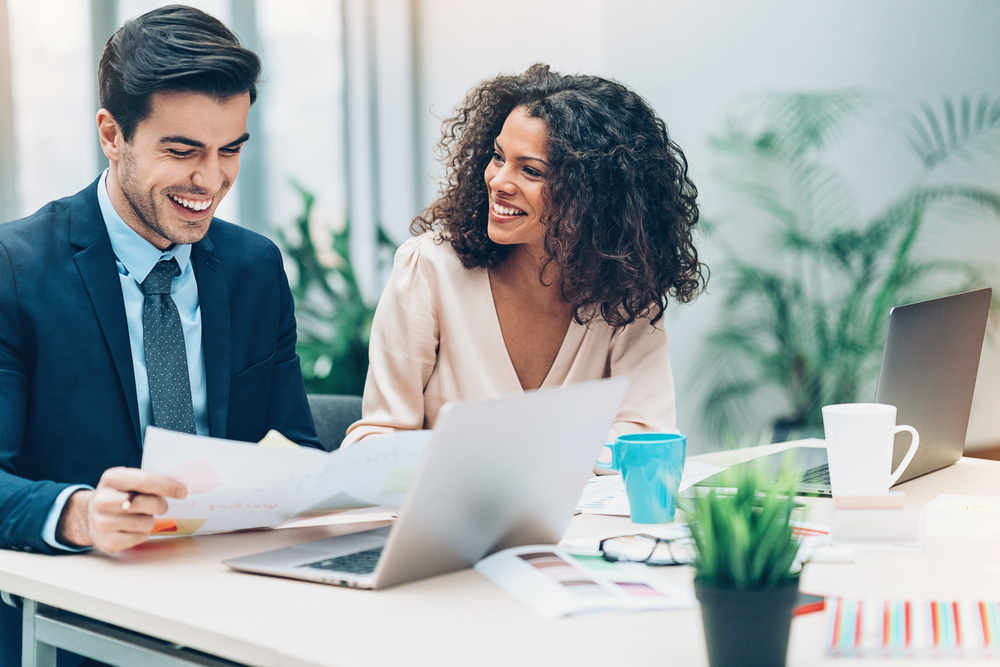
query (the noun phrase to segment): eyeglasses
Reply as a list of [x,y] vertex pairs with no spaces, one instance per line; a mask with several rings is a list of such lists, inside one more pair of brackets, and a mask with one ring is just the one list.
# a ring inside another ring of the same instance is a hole
[[661,566],[684,565],[694,563],[696,551],[693,539],[689,536],[670,538],[661,538],[645,534],[634,534],[602,539],[599,546],[603,559],[609,562],[629,562],[642,563],[653,566]]

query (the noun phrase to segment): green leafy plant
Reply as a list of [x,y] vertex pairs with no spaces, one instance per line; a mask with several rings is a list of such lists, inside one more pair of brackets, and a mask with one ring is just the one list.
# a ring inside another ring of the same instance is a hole
[[702,585],[740,590],[774,588],[794,581],[800,575],[793,568],[799,545],[790,523],[796,506],[792,493],[797,477],[787,469],[777,481],[765,475],[761,467],[752,466],[737,466],[729,472],[728,489],[697,489],[694,496],[682,501],[697,551],[695,563],[696,579]]
[[736,217],[741,227],[761,228],[765,247],[732,246],[724,236],[731,227],[717,222],[709,225],[711,236],[724,253],[725,322],[707,337],[698,378],[703,387],[702,422],[713,436],[744,430],[751,416],[751,398],[766,387],[785,395],[788,411],[775,424],[776,431],[787,425],[806,430],[822,428],[822,405],[870,399],[878,369],[888,310],[893,306],[989,284],[992,268],[959,259],[925,257],[917,244],[931,208],[947,203],[966,212],[1000,214],[1000,192],[981,187],[943,182],[939,167],[957,160],[971,163],[979,157],[997,158],[1000,141],[1000,100],[964,98],[956,104],[946,97],[940,112],[925,104],[903,124],[903,137],[918,162],[914,176],[906,190],[873,218],[862,219],[853,186],[829,154],[851,124],[871,108],[872,98],[856,91],[764,95],[728,119],[725,132],[711,140],[713,148],[725,157],[723,178],[739,203]]
[[[296,348],[301,360],[306,387],[308,393],[361,395],[363,391],[368,365],[368,345],[375,304],[366,301],[360,289],[351,260],[350,243],[351,223],[347,219],[340,230],[333,230],[314,219],[315,196],[293,180],[292,184],[302,197],[303,210],[294,223],[297,240],[280,228],[274,232],[284,255],[293,262],[296,270],[290,277],[291,289],[295,300],[298,340]],[[379,248],[390,255],[396,246],[380,226],[377,230]]]

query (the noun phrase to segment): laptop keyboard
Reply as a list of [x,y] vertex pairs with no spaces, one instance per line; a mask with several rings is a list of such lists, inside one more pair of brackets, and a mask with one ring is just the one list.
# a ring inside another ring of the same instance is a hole
[[373,549],[352,553],[299,566],[357,574],[371,574],[375,569],[384,547],[378,547]]
[[828,464],[822,464],[822,465],[811,468],[804,472],[800,480],[801,483],[811,484],[826,485],[830,484],[830,480]]

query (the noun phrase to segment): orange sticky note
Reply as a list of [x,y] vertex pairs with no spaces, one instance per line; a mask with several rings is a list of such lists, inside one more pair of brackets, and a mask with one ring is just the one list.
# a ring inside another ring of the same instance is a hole
[[177,532],[178,528],[175,520],[167,519],[159,519],[154,522],[152,534],[173,532]]

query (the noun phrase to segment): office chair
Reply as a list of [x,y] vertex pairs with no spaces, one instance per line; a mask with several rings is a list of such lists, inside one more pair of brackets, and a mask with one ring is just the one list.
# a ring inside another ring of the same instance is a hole
[[362,412],[361,408],[362,400],[361,396],[308,394],[307,398],[320,441],[326,451],[332,451],[339,448],[349,426],[354,422],[361,418]]

